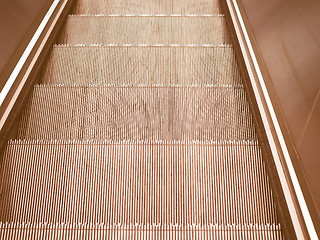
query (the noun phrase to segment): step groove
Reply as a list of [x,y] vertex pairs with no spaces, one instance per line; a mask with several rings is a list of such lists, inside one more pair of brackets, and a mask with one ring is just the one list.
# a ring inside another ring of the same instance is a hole
[[215,0],[151,0],[120,0],[116,1],[112,0],[96,0],[92,1],[84,0],[79,0],[75,11],[76,13],[85,14],[217,14],[221,13],[219,1]]
[[273,200],[260,149],[256,141],[234,141],[210,142],[182,141],[178,142],[166,141],[117,142],[109,141],[43,141],[15,140],[8,143],[1,169],[2,184],[1,221],[6,222],[100,223],[113,224],[192,224],[272,224],[277,222]]
[[119,85],[126,84],[212,84],[218,83],[223,84],[241,84],[242,82],[236,61],[235,55],[232,46],[166,46],[125,46],[111,45],[107,46],[95,45],[80,45],[76,46],[68,45],[56,45],[53,49],[49,62],[42,80],[43,83],[67,84],[115,84]]
[[200,86],[100,86],[37,85],[34,91],[21,121],[19,132],[19,138],[34,139],[99,139],[126,140],[191,140],[256,139],[255,131],[245,93],[242,85],[234,86],[222,85]]
[[60,43],[75,44],[81,43],[86,44],[108,44],[112,43],[123,44],[145,44],[149,45],[156,44],[162,44],[166,45],[175,44],[183,45],[190,44],[224,44],[231,43],[228,35],[225,18],[221,16],[207,16],[197,17],[171,16],[165,17],[137,16],[133,17],[113,16],[82,16],[73,15],[68,17],[65,32]]
[[156,239],[197,239],[201,238],[222,240],[227,239],[254,239],[279,240],[283,239],[281,235],[281,229],[280,225],[232,225],[186,226],[172,225],[168,226],[158,225],[133,225],[129,226],[123,225],[91,224],[57,224],[51,223],[45,224],[11,223],[0,223],[0,238],[5,239],[39,239],[84,239],[82,238],[90,239]]

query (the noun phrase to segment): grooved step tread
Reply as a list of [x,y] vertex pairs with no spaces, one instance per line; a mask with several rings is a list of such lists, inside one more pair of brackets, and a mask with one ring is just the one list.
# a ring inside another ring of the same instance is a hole
[[256,135],[244,90],[242,86],[132,86],[78,86],[56,85],[39,85],[36,86],[21,122],[19,133],[19,138],[36,139],[101,139],[124,140],[184,140],[255,139]]
[[85,44],[115,44],[145,44],[149,45],[156,44],[165,44],[163,45],[178,44],[182,45],[189,44],[226,44],[231,43],[226,28],[225,18],[221,16],[190,17],[176,16],[159,17],[141,16],[82,16],[73,15],[68,17],[64,36],[62,38],[62,43],[72,44],[76,44],[80,43]]
[[215,0],[150,0],[116,0],[118,1],[110,0],[79,0],[77,3],[76,13],[85,14],[152,14],[209,14],[220,13],[219,1]]
[[144,141],[119,142],[105,141],[16,141],[9,142],[4,155],[1,171],[1,222],[45,222],[127,224],[199,224],[203,225],[214,224],[272,224],[277,222],[272,195],[258,143],[254,141],[199,142],[195,141]]
[[22,117],[18,131],[18,140],[9,140],[0,163],[0,239],[269,239],[283,239],[269,182],[235,55],[224,17],[218,0],[77,0],[74,15],[69,16],[63,32],[53,50],[41,77],[42,85],[36,85]]
[[37,238],[42,239],[84,239],[142,239],[197,239],[201,238],[222,240],[227,239],[254,239],[279,240],[283,239],[281,235],[281,229],[280,225],[220,225],[198,226],[185,226],[173,225],[169,226],[157,225],[146,226],[142,225],[134,225],[130,226],[120,225],[92,224],[18,224],[0,223],[0,239],[33,239]]
[[224,84],[238,84],[242,82],[236,61],[234,50],[231,46],[122,46],[100,46],[84,45],[80,46],[68,45],[58,45],[53,48],[51,57],[42,80],[43,83],[76,84],[140,84],[213,84],[217,83]]

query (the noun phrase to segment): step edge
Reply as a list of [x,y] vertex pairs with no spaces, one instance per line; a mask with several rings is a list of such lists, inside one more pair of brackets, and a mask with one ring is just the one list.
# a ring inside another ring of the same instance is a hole
[[232,44],[143,44],[145,43],[137,44],[118,44],[114,43],[110,44],[98,44],[100,43],[94,44],[81,44],[83,43],[75,44],[66,44],[60,43],[62,44],[55,44],[52,49],[59,48],[95,48],[93,47],[100,48],[106,48],[110,47],[117,48],[123,48],[134,47],[139,48],[143,47],[156,48],[162,47],[167,48],[230,48],[234,49]]
[[243,84],[239,83],[231,84],[223,84],[219,83],[213,84],[192,84],[188,85],[180,84],[123,84],[119,85],[113,84],[96,84],[92,83],[88,84],[68,84],[60,83],[62,84],[56,83],[51,84],[49,83],[40,83],[42,84],[38,84],[34,85],[34,89],[45,88],[102,88],[100,89],[107,88],[120,88],[118,89],[125,88],[130,88],[128,89],[137,88],[177,88],[181,89],[186,88],[211,88],[240,89],[244,89],[244,88]]
[[247,139],[239,140],[110,140],[106,139],[102,140],[90,139],[83,140],[79,139],[71,139],[67,140],[61,139],[11,139],[8,141],[8,145],[64,145],[68,144],[73,145],[105,145],[103,144],[110,145],[165,145],[169,146],[176,145],[208,145],[219,146],[219,145],[223,146],[227,145],[234,146],[259,146],[259,143],[257,139],[245,140]]
[[192,17],[196,18],[197,17],[206,17],[210,18],[212,17],[223,18],[226,16],[223,14],[72,14],[68,15],[68,18],[81,17],[79,18],[86,17],[111,17],[109,18],[116,17],[185,17],[187,18]]

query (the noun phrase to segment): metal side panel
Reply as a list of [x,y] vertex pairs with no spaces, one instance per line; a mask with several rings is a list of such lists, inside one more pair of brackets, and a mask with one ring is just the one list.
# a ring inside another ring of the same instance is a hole
[[6,79],[5,85],[0,93],[0,151],[2,152],[3,148],[6,143],[8,138],[15,135],[15,125],[17,125],[17,120],[24,105],[30,91],[34,84],[39,78],[42,65],[48,55],[49,50],[53,43],[60,29],[64,19],[67,15],[74,1],[70,0],[55,0],[42,20],[35,33],[26,47],[20,59],[16,59],[16,64],[8,79]]
[[239,61],[243,63],[241,67],[243,73],[248,79],[249,90],[254,97],[253,107],[256,107],[261,124],[258,135],[262,140],[266,155],[272,163],[268,164],[277,184],[275,188],[279,196],[278,200],[283,207],[279,209],[284,218],[283,221],[285,223],[283,227],[286,236],[291,239],[318,239],[314,224],[311,217],[301,186],[297,177],[297,173],[293,165],[293,159],[296,153],[292,154],[291,147],[287,143],[279,123],[279,120],[275,110],[275,107],[270,97],[270,94],[266,85],[266,81],[269,77],[263,66],[263,60],[258,59],[259,51],[257,47],[253,36],[250,32],[250,27],[247,22],[247,20],[239,1],[235,0],[227,0],[223,5],[226,11],[226,16],[230,21],[236,48],[238,49],[240,54]]

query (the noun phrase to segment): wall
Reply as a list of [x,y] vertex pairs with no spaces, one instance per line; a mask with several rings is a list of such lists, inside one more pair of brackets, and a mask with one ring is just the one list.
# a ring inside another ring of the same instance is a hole
[[[0,73],[3,73],[3,69],[12,68],[13,63],[15,62],[13,58],[19,59],[23,51],[30,40],[37,27],[40,23],[43,17],[49,8],[53,1],[54,0],[0,0]],[[4,79],[7,79],[8,76],[4,76],[4,78],[1,78],[0,87],[1,90],[4,84]],[[12,63],[8,68],[7,64],[10,64],[10,60]]]
[[319,219],[320,199],[320,1],[316,0],[242,0],[243,5],[262,55],[271,78],[272,83],[274,87],[288,127],[299,156],[308,183],[318,210],[318,217]]

